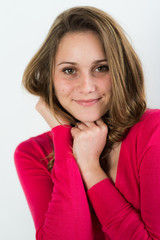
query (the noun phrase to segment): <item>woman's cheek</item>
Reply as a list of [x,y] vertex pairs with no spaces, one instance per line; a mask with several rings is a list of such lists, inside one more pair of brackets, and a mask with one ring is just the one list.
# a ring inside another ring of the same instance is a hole
[[62,106],[67,104],[67,101],[72,99],[72,97],[73,89],[69,86],[67,84],[61,83],[58,87],[57,85],[56,91],[55,91],[57,99],[58,99]]

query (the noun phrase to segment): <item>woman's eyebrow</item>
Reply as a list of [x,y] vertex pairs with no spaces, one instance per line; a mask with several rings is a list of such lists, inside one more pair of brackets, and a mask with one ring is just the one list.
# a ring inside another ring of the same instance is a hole
[[64,64],[68,64],[77,65],[77,63],[73,62],[62,62],[56,65],[58,66]]
[[[58,66],[64,64],[78,65],[79,64],[75,62],[71,62],[65,61],[67,62],[61,62],[58,64],[56,65]],[[97,60],[92,63],[95,64],[102,62],[107,61],[107,59],[100,59],[102,60]]]
[[106,61],[107,63],[107,59],[100,59],[102,60],[97,60],[92,63],[95,64]]

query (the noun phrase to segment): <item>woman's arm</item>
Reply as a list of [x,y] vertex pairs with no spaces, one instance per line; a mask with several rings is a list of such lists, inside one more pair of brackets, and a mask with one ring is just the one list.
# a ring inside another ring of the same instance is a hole
[[[100,140],[95,129],[98,125],[93,126],[93,125],[88,126],[88,130],[86,126],[80,126],[80,131],[75,129],[76,133],[73,133],[74,141],[73,149],[76,153],[76,157],[86,186],[88,186],[88,197],[102,226],[103,231],[112,239],[123,239],[128,240],[135,239],[139,240],[144,239],[160,239],[160,167],[159,163],[160,149],[160,123],[159,126],[154,128],[156,138],[154,137],[151,146],[145,146],[145,151],[139,172],[140,176],[140,180],[141,214],[128,202],[118,190],[110,179],[105,174],[102,169],[100,171],[97,162],[99,162],[98,157],[94,158],[91,153],[98,151],[97,147]],[[91,130],[93,135],[84,132]],[[91,168],[93,162],[97,168]],[[88,147],[83,148],[85,142]],[[100,134],[103,139],[103,130]],[[84,165],[84,160],[89,162]],[[91,154],[92,159],[87,156]],[[81,145],[81,149],[77,147]],[[153,135],[154,135],[152,129],[151,131]],[[146,132],[145,126],[144,131]]]
[[46,224],[48,224],[48,230],[52,232],[53,237],[55,233],[55,239],[92,239],[92,228],[91,217],[89,207],[85,190],[81,176],[78,167],[74,158],[73,158],[71,146],[72,146],[72,139],[69,126],[67,127],[58,126],[52,129],[54,146],[55,148],[55,161],[53,169],[52,174],[54,185],[52,196],[52,200],[50,201],[48,210],[49,212],[49,216],[46,220]]
[[142,164],[140,172],[140,177],[141,185],[140,183],[141,199],[141,214],[130,204],[116,188],[110,179],[106,179],[98,183],[88,190],[87,194],[91,203],[102,226],[103,231],[109,235],[111,239],[124,239],[128,240],[135,239],[139,240],[144,239],[153,239],[157,240],[160,239],[160,168],[158,159],[160,155],[160,146],[155,146],[148,150]]
[[33,138],[20,144],[15,151],[15,162],[18,174],[30,208],[36,228],[36,240],[52,240],[65,239],[72,240],[70,239],[84,240],[93,239],[91,216],[84,186],[78,167],[75,160],[72,155],[72,137],[70,132],[71,127],[66,125],[62,126],[57,126],[52,129],[55,157],[55,160],[52,172],[50,174],[44,164],[42,158],[46,157],[47,150],[52,148],[48,146],[43,146],[44,143],[42,135],[39,139]]

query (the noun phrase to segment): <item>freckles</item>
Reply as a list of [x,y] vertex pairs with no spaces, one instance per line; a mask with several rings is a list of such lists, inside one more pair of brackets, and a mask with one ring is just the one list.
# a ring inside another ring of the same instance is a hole
[[62,83],[61,87],[59,88],[59,92],[61,92],[61,94],[66,95],[70,94],[73,90],[72,86],[69,86],[71,85],[64,83],[66,84]]
[[62,89],[61,92],[62,95],[66,95],[66,93],[67,93],[65,89]]
[[62,96],[66,96],[68,93],[69,92],[67,88],[63,87],[64,88],[60,87],[57,92],[58,92],[58,94]]

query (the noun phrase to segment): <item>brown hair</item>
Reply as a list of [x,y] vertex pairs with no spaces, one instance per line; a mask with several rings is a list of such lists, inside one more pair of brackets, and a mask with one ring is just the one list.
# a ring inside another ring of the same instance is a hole
[[[59,42],[64,35],[69,32],[73,32],[91,30],[98,34],[104,49],[108,62],[109,70],[112,82],[112,94],[109,112],[102,118],[108,126],[109,130],[107,138],[107,143],[101,156],[100,161],[103,168],[106,172],[105,162],[106,155],[111,150],[114,144],[123,140],[126,136],[129,130],[134,124],[140,120],[140,118],[146,109],[146,105],[143,73],[140,61],[134,50],[124,34],[123,30],[115,20],[103,11],[94,7],[83,6],[79,7],[73,7],[61,13],[55,20],[49,31],[49,32],[44,42],[39,50],[31,60],[28,65],[24,73],[23,80],[24,87],[31,93],[43,97],[52,110],[53,114],[58,113],[64,116],[74,125],[78,121],[72,117],[60,104],[56,97],[54,92],[52,75],[54,66],[54,59]],[[50,164],[51,169],[53,165],[53,161],[52,160]]]

